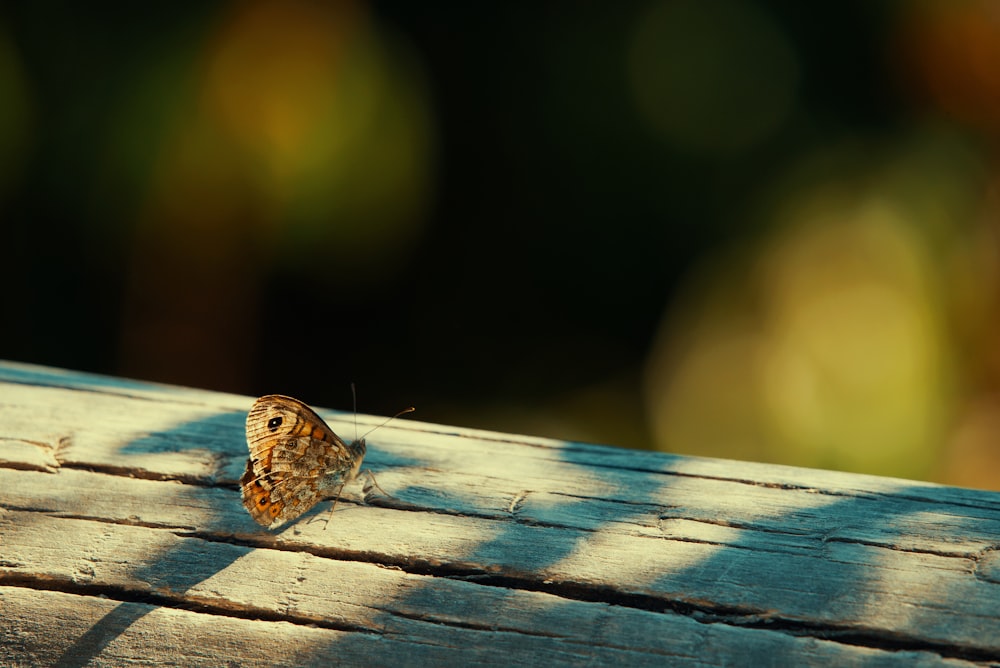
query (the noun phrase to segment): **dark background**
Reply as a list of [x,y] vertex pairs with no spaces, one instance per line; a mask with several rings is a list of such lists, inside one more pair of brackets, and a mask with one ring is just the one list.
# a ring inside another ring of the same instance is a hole
[[[992,241],[994,162],[1000,88],[995,62],[1000,19],[991,3],[650,1],[609,3],[175,3],[157,7],[46,2],[6,3],[0,10],[0,203],[5,242],[0,357],[254,395],[281,391],[320,406],[349,409],[355,381],[360,412],[388,414],[415,404],[417,419],[618,444],[881,472],[990,487],[995,479],[965,476],[948,461],[992,462],[997,452],[989,436],[949,452],[968,405],[994,397],[992,301],[963,312],[963,293],[994,294],[993,262],[955,289],[947,272],[970,263],[952,258],[923,267],[923,280],[949,294],[929,306],[936,338],[932,379],[899,382],[940,385],[940,392],[905,404],[920,413],[922,401],[937,402],[943,416],[900,448],[931,448],[915,467],[740,446],[701,435],[680,439],[657,428],[659,378],[685,378],[685,350],[700,350],[699,305],[716,302],[720,313],[754,311],[767,297],[738,291],[753,267],[767,263],[767,244],[797,225],[779,221],[782,204],[822,181],[909,197],[878,180],[890,165],[928,165],[914,183],[942,184],[941,172],[962,183],[916,207],[945,210],[945,233],[915,216],[902,222],[931,256],[942,239],[974,256]],[[706,421],[731,409],[707,390]],[[750,441],[781,440],[755,423]],[[729,283],[737,293],[716,299]]]

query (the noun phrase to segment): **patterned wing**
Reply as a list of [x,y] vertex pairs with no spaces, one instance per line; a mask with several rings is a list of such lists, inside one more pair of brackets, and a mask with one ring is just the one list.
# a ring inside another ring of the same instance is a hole
[[257,400],[247,416],[246,431],[249,454],[246,470],[240,480],[243,504],[256,522],[272,530],[301,515],[335,491],[357,471],[365,449],[349,446],[338,437],[315,412],[298,400],[280,395],[268,395]]

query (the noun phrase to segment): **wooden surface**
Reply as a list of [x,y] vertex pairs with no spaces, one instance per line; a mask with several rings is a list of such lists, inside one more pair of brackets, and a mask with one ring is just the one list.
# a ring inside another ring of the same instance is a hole
[[[367,463],[386,492],[360,504],[361,484],[350,485],[332,517],[327,502],[276,533],[263,530],[244,511],[236,486],[247,456],[243,423],[252,398],[132,382],[9,363],[0,365],[0,665],[548,665],[996,665],[1000,660],[1000,494],[867,476],[631,451],[398,420],[370,435]],[[338,434],[354,436],[352,415],[319,410]],[[361,431],[379,420],[358,416]]]

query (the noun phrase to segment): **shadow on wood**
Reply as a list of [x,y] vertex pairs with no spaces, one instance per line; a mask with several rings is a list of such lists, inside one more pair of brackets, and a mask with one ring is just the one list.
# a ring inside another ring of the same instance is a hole
[[[376,495],[363,505],[360,484],[349,486],[328,527],[329,503],[273,533],[262,529],[244,512],[236,485],[247,456],[242,424],[251,398],[108,379],[8,363],[0,367],[0,551],[0,661],[3,665],[168,664],[294,665],[320,663],[424,665],[446,663],[574,665],[589,662],[635,665],[853,663],[961,665],[1000,661],[1000,495],[868,476],[642,452],[396,420],[373,435],[366,461],[390,496]],[[353,434],[353,415],[319,411],[338,433]],[[361,431],[382,420],[359,415]]]

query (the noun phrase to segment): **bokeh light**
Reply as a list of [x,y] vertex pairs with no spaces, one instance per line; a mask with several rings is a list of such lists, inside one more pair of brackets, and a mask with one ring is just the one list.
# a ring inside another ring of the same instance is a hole
[[[701,451],[724,456],[925,478],[934,472],[961,393],[957,384],[961,371],[949,318],[959,297],[945,280],[961,230],[949,229],[961,215],[970,213],[984,175],[983,166],[953,137],[938,137],[931,131],[918,131],[912,140],[880,149],[869,146],[823,155],[790,170],[793,175],[762,206],[771,232],[754,245],[729,250],[710,260],[703,277],[689,284],[692,292],[667,319],[649,365],[649,401],[659,442],[670,449]],[[981,280],[989,277],[991,267],[969,267]]]
[[673,451],[897,475],[1000,490],[1000,163],[998,159],[1000,10],[990,0],[817,4],[754,0],[629,0],[619,3],[442,7],[353,0],[317,2],[214,1],[103,8],[58,0],[0,7],[0,214],[9,247],[0,274],[8,291],[0,333],[0,357],[248,394],[289,393],[317,405],[348,408],[353,380],[362,412],[390,414],[412,404],[429,421]]
[[[269,238],[291,252],[312,254],[317,242],[329,259],[349,273],[369,263],[391,264],[418,233],[431,176],[429,115],[416,55],[375,25],[364,7],[355,3],[258,2],[236,5],[209,43],[202,90],[206,116],[235,146],[233,151],[247,158],[255,192],[266,197],[271,208],[269,223],[284,228]],[[358,275],[359,280],[383,279],[385,271]]]
[[996,137],[1000,130],[1000,72],[997,67],[1000,57],[1000,6],[989,0],[973,0],[957,3],[944,0],[921,0],[907,5],[890,42],[901,75],[912,92],[953,120]]
[[[124,146],[110,150],[113,157],[131,157],[128,145],[138,140],[155,149],[127,237],[131,239],[128,288],[125,294],[119,362],[123,374],[207,385],[243,386],[249,381],[253,358],[262,342],[256,335],[256,321],[292,307],[291,303],[266,304],[263,292],[268,272],[281,271],[308,281],[328,282],[332,271],[349,278],[350,289],[363,293],[367,285],[387,281],[420,234],[432,175],[430,121],[418,66],[408,60],[404,47],[379,30],[364,7],[355,3],[251,2],[227,6],[208,26],[181,75],[156,80],[163,88],[145,93],[176,101],[166,122],[136,134],[149,109],[136,104],[119,113]],[[105,179],[127,181],[134,162],[105,162]],[[380,271],[361,271],[376,264]]]

